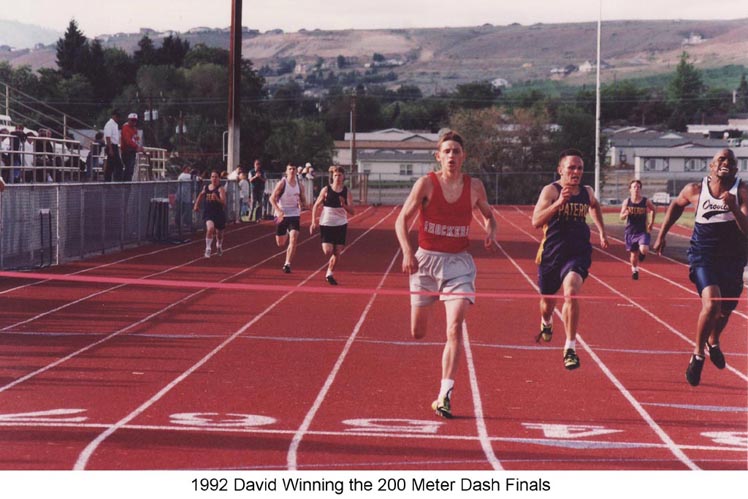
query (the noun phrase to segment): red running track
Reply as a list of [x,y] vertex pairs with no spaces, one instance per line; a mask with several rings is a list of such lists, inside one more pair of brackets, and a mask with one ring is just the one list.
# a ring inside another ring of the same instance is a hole
[[[455,420],[435,418],[429,407],[438,389],[444,334],[443,308],[436,306],[427,338],[416,342],[409,337],[409,307],[394,230],[397,207],[361,208],[349,224],[348,246],[336,273],[341,287],[326,288],[319,238],[303,232],[291,275],[280,272],[284,254],[274,245],[272,224],[230,226],[223,256],[203,259],[201,238],[185,245],[145,247],[46,270],[49,280],[31,280],[4,275],[0,287],[0,470],[108,469],[121,470],[201,469],[206,470],[383,470],[748,470],[748,308],[743,298],[722,339],[729,366],[720,372],[707,361],[699,388],[687,385],[685,376],[699,304],[682,263],[652,255],[643,266],[640,281],[631,281],[623,242],[614,239],[609,250],[596,250],[591,275],[584,286],[578,348],[582,368],[569,373],[562,365],[563,325],[557,316],[554,342],[540,345],[533,341],[539,324],[534,258],[541,233],[530,226],[530,207],[498,207],[499,246],[493,254],[482,249],[480,227],[474,223],[472,252],[478,267],[478,300],[468,313],[462,362],[453,399]],[[76,283],[56,278],[72,275],[89,280]],[[185,287],[159,285],[159,281],[181,281]]]

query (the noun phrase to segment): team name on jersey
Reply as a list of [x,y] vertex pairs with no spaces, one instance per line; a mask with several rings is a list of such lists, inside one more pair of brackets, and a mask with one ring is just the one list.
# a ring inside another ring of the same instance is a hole
[[647,211],[646,207],[634,207],[630,206],[627,208],[629,216],[630,215],[635,215],[633,216],[642,215],[646,215]]
[[469,233],[469,226],[450,226],[441,224],[437,224],[426,221],[424,225],[424,231],[430,234],[448,237],[468,237]]
[[559,218],[566,221],[584,221],[586,218],[589,211],[589,204],[583,203],[567,203],[563,205],[558,213]]
[[726,203],[713,203],[711,199],[705,199],[702,205],[702,209],[709,211],[721,211],[725,212],[730,210]]

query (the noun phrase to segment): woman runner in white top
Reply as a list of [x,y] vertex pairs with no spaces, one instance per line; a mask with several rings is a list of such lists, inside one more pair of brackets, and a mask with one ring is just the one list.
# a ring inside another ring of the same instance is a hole
[[323,207],[319,222],[322,245],[322,249],[325,255],[329,257],[328,268],[326,274],[326,281],[331,285],[338,285],[333,275],[335,267],[339,260],[342,249],[345,245],[346,241],[348,214],[353,215],[354,211],[351,193],[344,184],[345,170],[342,166],[334,166],[329,169],[332,177],[332,183],[322,189],[312,209],[312,219],[310,229],[311,235],[317,226],[316,217],[319,205]]
[[283,272],[290,273],[292,259],[295,254],[300,226],[300,210],[307,205],[304,194],[297,180],[296,169],[292,164],[287,164],[285,176],[276,186],[269,199],[275,211],[276,235],[276,242],[278,247],[282,247],[288,242],[285,262],[282,268]]

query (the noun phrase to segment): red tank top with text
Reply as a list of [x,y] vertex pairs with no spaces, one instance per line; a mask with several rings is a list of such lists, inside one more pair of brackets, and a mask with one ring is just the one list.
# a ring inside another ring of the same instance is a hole
[[433,192],[429,204],[421,210],[418,238],[419,247],[427,250],[448,253],[458,253],[467,249],[469,245],[469,230],[472,218],[471,191],[471,178],[467,175],[463,175],[463,187],[460,197],[453,203],[448,203],[445,198],[439,181],[435,173],[431,172],[428,176],[433,186]]

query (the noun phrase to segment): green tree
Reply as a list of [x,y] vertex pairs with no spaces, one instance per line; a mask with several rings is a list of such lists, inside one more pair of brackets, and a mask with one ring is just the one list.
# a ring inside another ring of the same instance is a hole
[[133,56],[136,66],[141,67],[147,65],[156,65],[160,62],[157,50],[154,45],[152,40],[148,36],[144,36],[138,43],[138,49],[134,52]]
[[747,74],[743,73],[739,84],[736,90],[735,109],[737,113],[743,113],[748,112],[748,81],[746,81],[746,75]]
[[228,50],[215,47],[209,47],[202,43],[200,43],[191,48],[186,54],[184,58],[183,65],[186,67],[191,67],[203,63],[207,63],[216,64],[224,66],[228,66],[230,54]]
[[668,124],[672,128],[679,130],[685,130],[689,120],[694,120],[697,114],[703,107],[703,97],[705,89],[700,71],[696,69],[694,65],[688,62],[689,57],[687,53],[683,51],[678,65],[675,70],[675,74],[668,87],[668,97],[670,102],[673,107],[673,113]]
[[75,19],[71,19],[67,29],[62,38],[57,41],[56,48],[57,46],[56,58],[58,67],[64,77],[67,78],[79,73],[85,73],[89,65],[90,53],[89,44],[87,39],[80,30]]
[[163,40],[162,45],[157,51],[157,59],[160,64],[172,65],[176,67],[180,67],[183,65],[186,55],[190,49],[189,42],[181,40],[180,36],[174,37],[170,35]]
[[501,96],[501,91],[494,88],[490,82],[485,81],[481,82],[475,82],[458,85],[453,96],[455,103],[455,107],[461,107],[467,109],[476,109],[487,108],[493,106],[497,97]]
[[279,162],[282,167],[289,162],[296,165],[302,165],[308,161],[316,165],[330,165],[332,160],[333,139],[325,129],[324,125],[321,121],[305,119],[295,119],[273,123],[272,132],[266,143],[266,153]]

